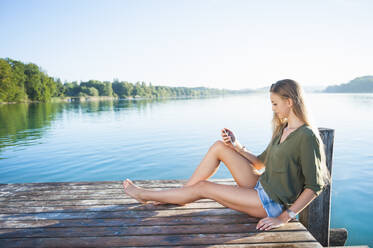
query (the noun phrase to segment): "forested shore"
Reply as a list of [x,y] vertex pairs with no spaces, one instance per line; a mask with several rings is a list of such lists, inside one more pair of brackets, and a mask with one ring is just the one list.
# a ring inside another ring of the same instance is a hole
[[60,79],[49,76],[41,67],[33,63],[26,63],[8,58],[0,58],[0,102],[4,103],[11,102],[45,102],[49,101],[53,98],[76,97],[105,97],[128,98],[152,98],[175,97],[195,97],[216,95],[229,94],[239,94],[251,92],[249,90],[239,91],[199,87],[191,88],[181,87],[154,86],[150,83],[140,82],[132,83],[125,81],[113,80],[113,82],[107,81],[91,80],[84,82],[79,82],[75,81],[62,83]]

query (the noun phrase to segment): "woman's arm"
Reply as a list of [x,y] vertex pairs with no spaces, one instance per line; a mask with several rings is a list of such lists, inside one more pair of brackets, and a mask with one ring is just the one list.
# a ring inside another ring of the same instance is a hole
[[235,135],[233,131],[232,131],[227,128],[225,128],[221,130],[221,135],[225,144],[235,150],[241,155],[250,161],[251,164],[258,170],[259,170],[265,167],[264,163],[263,163],[259,160],[257,156],[254,155],[248,151],[240,144]]
[[258,159],[258,157],[251,153],[247,150],[237,141],[236,141],[235,145],[233,148],[241,155],[247,159],[252,163],[255,168],[255,169],[259,170],[265,167],[264,163]]
[[[260,220],[257,225],[257,229],[264,230],[270,230],[270,229],[278,227],[286,223],[291,219],[286,209],[283,213],[276,218],[267,217]],[[289,209],[295,213],[298,214],[313,201],[317,196],[314,192],[313,190],[307,188],[303,190],[303,191],[294,203]]]

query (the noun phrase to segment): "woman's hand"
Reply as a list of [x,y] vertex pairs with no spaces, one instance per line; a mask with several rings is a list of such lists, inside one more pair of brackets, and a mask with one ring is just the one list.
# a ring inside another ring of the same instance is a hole
[[234,132],[228,129],[229,128],[225,128],[221,130],[221,135],[225,144],[233,148],[234,148],[234,144],[237,142],[235,134],[233,133]]
[[287,222],[284,222],[281,218],[277,217],[277,218],[270,217],[266,217],[266,218],[261,219],[258,223],[256,227],[257,230],[260,230],[265,231],[270,230],[274,228],[277,228],[285,224]]

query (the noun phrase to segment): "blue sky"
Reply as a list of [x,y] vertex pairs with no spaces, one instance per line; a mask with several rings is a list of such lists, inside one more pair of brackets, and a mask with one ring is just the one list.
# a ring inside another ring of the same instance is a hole
[[33,62],[40,66],[51,76],[60,78],[64,81],[83,81],[91,79],[111,81],[115,78],[131,82],[144,81],[155,85],[186,86],[190,87],[199,86],[234,89],[263,87],[283,78],[292,78],[307,86],[322,86],[345,83],[356,77],[373,74],[373,1],[368,0],[260,1],[246,1],[170,0],[101,1],[89,0],[62,1],[44,0],[0,0],[0,58],[8,57],[28,63]]

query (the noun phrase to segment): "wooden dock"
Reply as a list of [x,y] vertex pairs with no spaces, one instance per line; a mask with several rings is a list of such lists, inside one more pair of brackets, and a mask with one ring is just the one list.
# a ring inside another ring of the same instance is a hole
[[[271,231],[260,232],[255,229],[258,219],[249,217],[245,214],[226,208],[212,200],[203,200],[183,206],[169,205],[142,205],[125,195],[121,182],[117,181],[104,182],[43,183],[7,184],[0,184],[0,247],[137,247],[158,246],[180,247],[185,246],[210,247],[322,247],[306,229],[302,224],[297,221],[290,222],[282,227]],[[154,180],[150,181],[133,181],[139,185],[147,188],[162,189],[182,186],[185,181],[179,180]],[[211,181],[227,184],[235,184],[232,179],[220,179]]]

